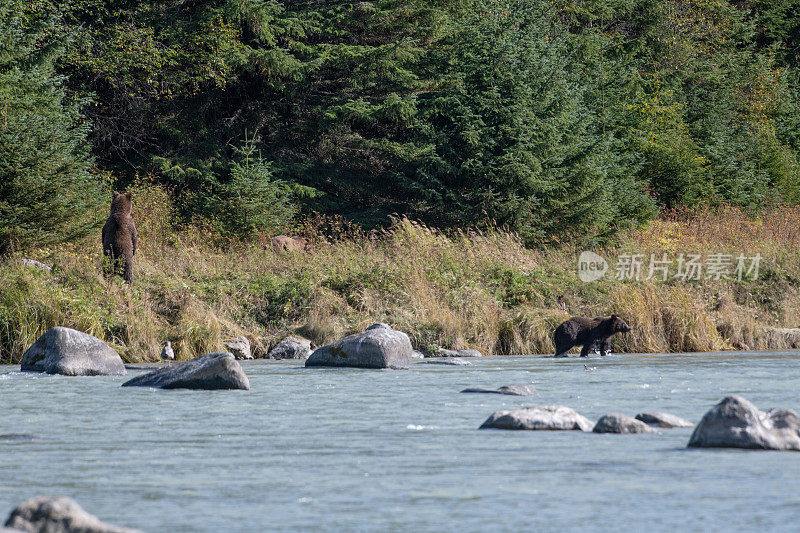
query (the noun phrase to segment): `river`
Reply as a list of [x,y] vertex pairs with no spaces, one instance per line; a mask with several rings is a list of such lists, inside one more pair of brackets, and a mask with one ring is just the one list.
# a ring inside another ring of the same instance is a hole
[[[538,404],[563,404],[594,420],[606,413],[668,412],[698,422],[705,412],[727,394],[743,395],[761,409],[779,406],[800,411],[800,352],[772,353],[730,353],[655,355],[615,355],[604,358],[485,357],[463,367],[414,362],[408,371],[304,368],[301,361],[258,361],[242,363],[251,383],[251,391],[193,391],[119,387],[129,377],[65,377],[18,373],[18,366],[0,366],[1,434],[26,433],[37,436],[33,441],[0,441],[0,521],[21,501],[40,494],[72,496],[83,508],[107,522],[151,532],[252,531],[555,531],[588,529],[614,531],[798,531],[800,521],[800,453],[719,449],[686,449],[692,429],[665,429],[661,435],[605,435],[577,432],[477,430],[493,411]],[[539,392],[538,398],[459,393],[464,387],[490,387],[531,383]]]

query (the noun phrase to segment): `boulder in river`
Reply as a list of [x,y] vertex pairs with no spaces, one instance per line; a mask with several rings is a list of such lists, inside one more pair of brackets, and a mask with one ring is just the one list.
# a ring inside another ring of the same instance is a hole
[[647,413],[640,413],[635,416],[636,419],[652,426],[655,426],[663,428],[686,428],[695,426],[687,420],[671,414],[659,412],[649,412]]
[[307,359],[310,355],[312,351],[311,346],[311,341],[302,337],[292,336],[288,336],[282,340],[268,353],[267,358],[272,359]]
[[593,433],[608,433],[625,434],[648,433],[660,433],[658,430],[643,422],[634,418],[620,414],[609,414],[603,416],[598,420],[593,429]]
[[461,391],[463,393],[491,393],[508,395],[527,396],[538,396],[538,393],[532,385],[522,384],[516,384],[512,385],[508,385],[493,389],[489,388],[468,388]]
[[137,530],[106,524],[84,510],[72,499],[65,497],[38,497],[27,500],[14,509],[5,523],[5,527],[15,530],[32,533],[142,533]]
[[138,386],[168,389],[175,389],[180,388],[206,390],[233,389],[250,390],[249,381],[241,366],[230,352],[213,352],[185,362],[175,363],[157,370],[136,377],[126,382],[122,386]]
[[572,430],[591,431],[594,425],[590,420],[570,408],[562,406],[533,406],[515,410],[503,410],[495,412],[481,425],[480,429],[492,428],[497,429],[520,430]]
[[371,326],[362,332],[348,336],[333,343],[320,347],[311,354],[305,363],[305,367],[320,366],[374,368],[408,369],[410,363],[412,348],[409,338],[405,333],[393,329],[387,324],[380,323]]
[[231,353],[232,353],[237,360],[249,360],[253,359],[251,352],[251,348],[249,340],[245,337],[238,337],[223,343],[224,347]]
[[763,412],[758,410],[751,402],[739,396],[728,396],[706,413],[695,429],[688,443],[688,447],[725,447],[755,449],[786,450],[800,451],[800,417],[791,410],[779,408]]
[[54,327],[43,334],[23,355],[21,361],[21,370],[25,371],[72,376],[116,375],[125,375],[126,371],[123,361],[117,352],[105,343],[96,337],[76,330],[64,327]]
[[451,350],[440,348],[436,350],[434,357],[482,357],[481,351],[474,349]]

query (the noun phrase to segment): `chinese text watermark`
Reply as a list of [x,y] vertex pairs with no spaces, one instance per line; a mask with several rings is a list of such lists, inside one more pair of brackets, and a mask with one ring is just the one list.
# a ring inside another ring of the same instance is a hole
[[743,253],[737,254],[714,253],[710,254],[673,254],[663,253],[659,256],[655,254],[619,254],[613,269],[604,258],[593,252],[585,251],[578,258],[578,277],[585,282],[596,281],[608,275],[617,280],[652,280],[664,282],[671,280],[691,281],[710,280],[754,280],[758,279],[761,255],[747,256]]

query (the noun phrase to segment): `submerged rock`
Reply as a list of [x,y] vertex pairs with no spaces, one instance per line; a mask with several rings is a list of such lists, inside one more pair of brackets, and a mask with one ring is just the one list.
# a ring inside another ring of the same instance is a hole
[[635,416],[636,419],[652,426],[655,426],[663,428],[686,428],[695,426],[687,420],[671,414],[659,412],[650,412],[648,413],[640,413]]
[[318,366],[407,369],[410,363],[412,348],[409,338],[405,333],[393,329],[386,324],[381,323],[370,326],[363,332],[352,335],[335,342],[319,348],[313,352],[304,365],[308,367]]
[[593,433],[609,433],[624,434],[647,433],[660,433],[658,430],[641,421],[622,414],[609,414],[601,417],[597,422],[593,429]]
[[310,339],[294,336],[288,336],[282,340],[268,353],[267,358],[272,359],[307,359],[310,355],[312,351]]
[[181,388],[206,390],[235,389],[250,390],[249,381],[241,366],[231,353],[225,352],[216,352],[203,355],[192,360],[171,365],[136,377],[126,382],[121,386],[139,386],[172,389]]
[[249,340],[245,337],[237,337],[237,338],[224,342],[223,345],[228,351],[234,355],[235,359],[240,360],[249,360],[253,359],[251,352],[251,346]]
[[27,500],[14,509],[5,523],[5,527],[31,533],[142,533],[137,530],[106,524],[84,510],[72,499],[65,497],[52,498],[48,497],[38,497]]
[[761,412],[749,401],[739,396],[728,396],[707,412],[695,429],[688,443],[688,447],[727,447],[753,449],[791,450],[800,451],[800,417],[793,411],[781,408]]
[[482,357],[483,355],[478,350],[474,349],[450,350],[440,348],[436,350],[434,357]]
[[572,430],[591,431],[594,425],[590,420],[570,408],[562,406],[533,406],[515,410],[503,410],[495,412],[481,425],[479,429],[485,429],[489,428],[515,430]]
[[21,371],[38,372],[71,376],[118,375],[126,375],[126,370],[123,361],[117,352],[101,340],[91,335],[73,329],[62,327],[54,327],[43,334],[23,355],[21,362]]
[[445,358],[447,359],[434,360],[422,361],[423,364],[446,365],[457,366],[471,366],[472,364],[471,362],[464,360],[460,358]]
[[538,393],[533,386],[525,384],[515,384],[513,385],[507,385],[495,389],[479,388],[468,388],[461,391],[463,393],[490,393],[523,396],[538,396]]
[[17,442],[32,441],[36,439],[36,436],[29,434],[4,434],[0,436],[0,441],[8,441]]

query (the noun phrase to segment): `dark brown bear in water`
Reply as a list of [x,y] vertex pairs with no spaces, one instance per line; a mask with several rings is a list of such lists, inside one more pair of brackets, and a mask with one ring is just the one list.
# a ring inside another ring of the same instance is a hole
[[124,194],[114,191],[111,206],[111,213],[102,230],[102,237],[103,253],[110,260],[106,274],[120,274],[126,282],[132,283],[132,261],[136,251],[138,240],[137,232],[131,215],[132,193],[128,192]]
[[608,317],[597,317],[593,318],[575,317],[569,319],[557,327],[554,333],[554,342],[556,350],[555,357],[566,357],[568,350],[575,346],[582,345],[580,356],[587,357],[590,350],[594,345],[598,345],[601,356],[605,356],[610,350],[610,337],[617,333],[628,332],[632,329],[615,313]]

